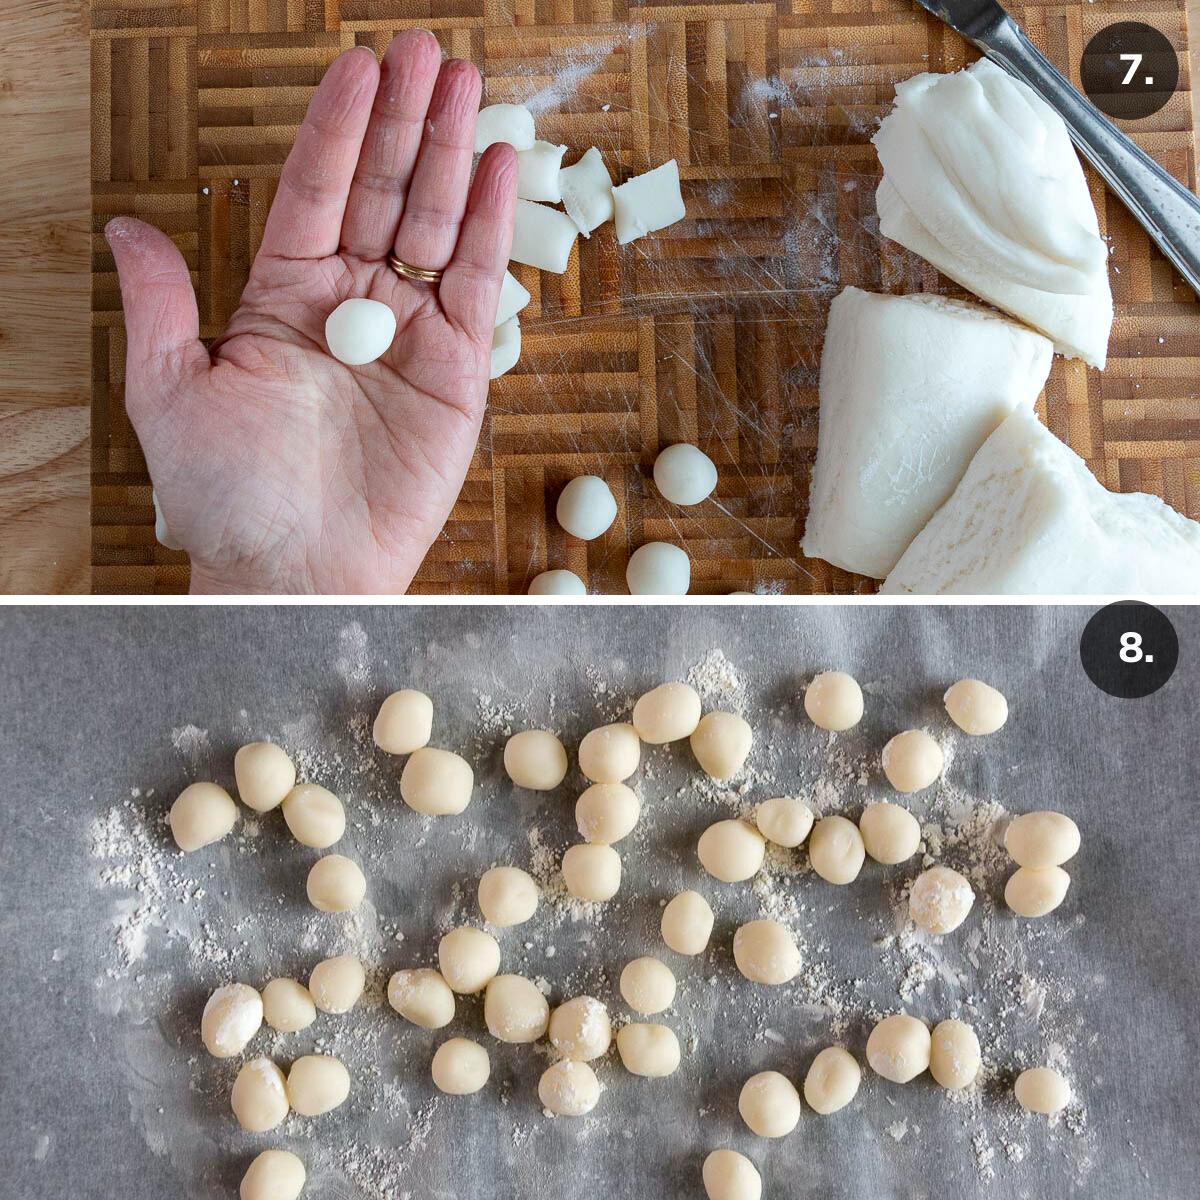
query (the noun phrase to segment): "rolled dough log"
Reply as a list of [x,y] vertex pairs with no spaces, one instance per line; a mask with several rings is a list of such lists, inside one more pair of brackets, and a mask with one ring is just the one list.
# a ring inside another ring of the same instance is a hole
[[529,150],[535,143],[534,118],[524,105],[503,103],[485,107],[478,112],[475,133],[475,153],[481,153],[489,146],[498,142],[508,142],[519,152]]
[[521,343],[519,320],[514,316],[495,328],[493,335],[490,360],[489,378],[494,379],[512,369],[519,359]]
[[534,142],[530,149],[518,152],[518,174],[517,197],[532,201],[560,202],[562,198],[559,176],[562,159],[567,149],[566,145],[557,145],[540,140]]
[[514,229],[510,258],[515,261],[557,274],[563,273],[567,268],[572,247],[578,236],[577,226],[565,213],[531,201],[517,199]]
[[616,231],[618,244],[624,244],[670,225],[684,218],[686,213],[681,193],[678,168],[676,160],[671,160],[659,167],[634,178],[613,189]]
[[559,171],[559,182],[562,200],[568,215],[586,238],[600,225],[614,216],[613,184],[598,149],[592,146],[576,163]]

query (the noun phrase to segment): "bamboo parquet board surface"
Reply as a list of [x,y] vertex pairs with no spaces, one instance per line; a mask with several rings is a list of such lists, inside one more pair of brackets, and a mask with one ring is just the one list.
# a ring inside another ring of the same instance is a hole
[[[906,0],[820,0],[674,5],[605,0],[92,0],[93,374],[94,588],[99,591],[178,591],[186,586],[186,558],[156,545],[147,474],[122,404],[124,340],[116,275],[100,230],[111,215],[132,212],[170,232],[194,271],[205,337],[216,337],[238,301],[283,161],[314,85],[335,55],[357,43],[382,51],[395,31],[415,24],[434,30],[447,54],[472,58],[485,75],[485,102],[523,100],[536,111],[539,136],[581,152],[595,143],[618,180],[674,157],[679,161],[689,218],[656,236],[619,248],[608,226],[579,245],[563,277],[513,268],[534,296],[522,319],[524,352],[516,370],[494,383],[482,439],[459,503],[413,585],[416,592],[483,593],[521,591],[539,570],[568,566],[599,592],[623,592],[627,553],[647,539],[679,541],[693,558],[693,591],[867,592],[874,584],[798,554],[817,433],[816,375],[827,304],[841,287],[958,293],[926,263],[878,237],[873,198],[879,168],[869,139],[900,80],[923,70],[957,70],[975,57],[962,40]],[[1117,315],[1105,373],[1057,360],[1042,408],[1050,428],[1075,448],[1110,489],[1154,491],[1187,515],[1200,519],[1200,306],[1119,204],[1089,175],[1111,256]],[[1059,67],[1074,73],[1089,36],[1112,21],[1136,16],[1162,28],[1182,54],[1179,90],[1163,111],[1128,128],[1169,171],[1196,187],[1184,0],[1032,3],[1008,6]],[[675,440],[697,441],[722,472],[715,501],[684,511],[662,501],[648,481],[656,451]],[[587,472],[605,476],[618,499],[618,519],[606,536],[586,545],[566,536],[552,517],[557,491],[571,476]]]

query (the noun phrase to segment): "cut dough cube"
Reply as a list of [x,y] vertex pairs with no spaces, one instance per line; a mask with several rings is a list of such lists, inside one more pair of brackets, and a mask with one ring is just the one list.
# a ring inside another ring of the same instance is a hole
[[561,274],[566,271],[572,248],[578,236],[578,229],[566,214],[532,201],[517,199],[514,231],[510,256],[512,260],[549,272]]
[[562,198],[559,176],[562,159],[568,147],[538,140],[534,142],[531,148],[518,152],[518,172],[517,197],[532,201],[560,202]]
[[533,116],[524,105],[502,103],[484,107],[478,113],[475,132],[475,153],[481,153],[491,145],[498,142],[508,142],[519,152],[531,149],[535,143],[534,122]]
[[593,146],[575,163],[559,171],[559,183],[562,201],[568,215],[585,237],[600,225],[614,216],[613,185],[599,150]]
[[493,335],[490,359],[489,379],[494,379],[512,369],[519,359],[521,343],[519,320],[514,316],[495,328]]
[[498,327],[514,317],[526,307],[531,299],[531,294],[510,272],[506,271],[503,280],[494,324]]
[[616,231],[618,243],[625,244],[675,223],[686,216],[685,205],[681,194],[678,167],[675,159],[670,161],[613,189]]

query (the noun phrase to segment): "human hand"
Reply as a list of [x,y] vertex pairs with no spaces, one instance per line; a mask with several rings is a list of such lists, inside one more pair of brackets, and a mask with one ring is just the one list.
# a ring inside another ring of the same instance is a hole
[[[166,523],[192,559],[192,591],[388,593],[404,591],[458,496],[475,446],[486,398],[494,317],[511,241],[517,168],[514,150],[504,143],[489,147],[470,181],[481,78],[470,62],[442,61],[438,42],[425,31],[408,31],[395,37],[380,64],[366,47],[345,52],[331,65],[316,92],[286,163],[239,309],[210,351],[200,343],[197,305],[184,259],[166,235],[134,219],[117,217],[105,228],[120,278],[127,330],[126,408],[141,442]],[[323,323],[339,302],[361,296],[387,303],[397,315],[397,338],[381,359],[351,368],[327,354]],[[390,250],[406,263],[445,271],[440,284],[414,283],[398,276],[385,261]]]

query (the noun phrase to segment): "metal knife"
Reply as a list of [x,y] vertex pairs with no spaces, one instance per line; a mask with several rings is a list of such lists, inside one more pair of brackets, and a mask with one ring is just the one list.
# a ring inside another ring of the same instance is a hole
[[1070,82],[1046,59],[996,0],[916,0],[925,9],[957,31],[1005,71],[1026,84],[1063,117],[1074,143],[1145,229],[1193,290],[1200,294],[1200,200],[1158,164],[1072,86]]

